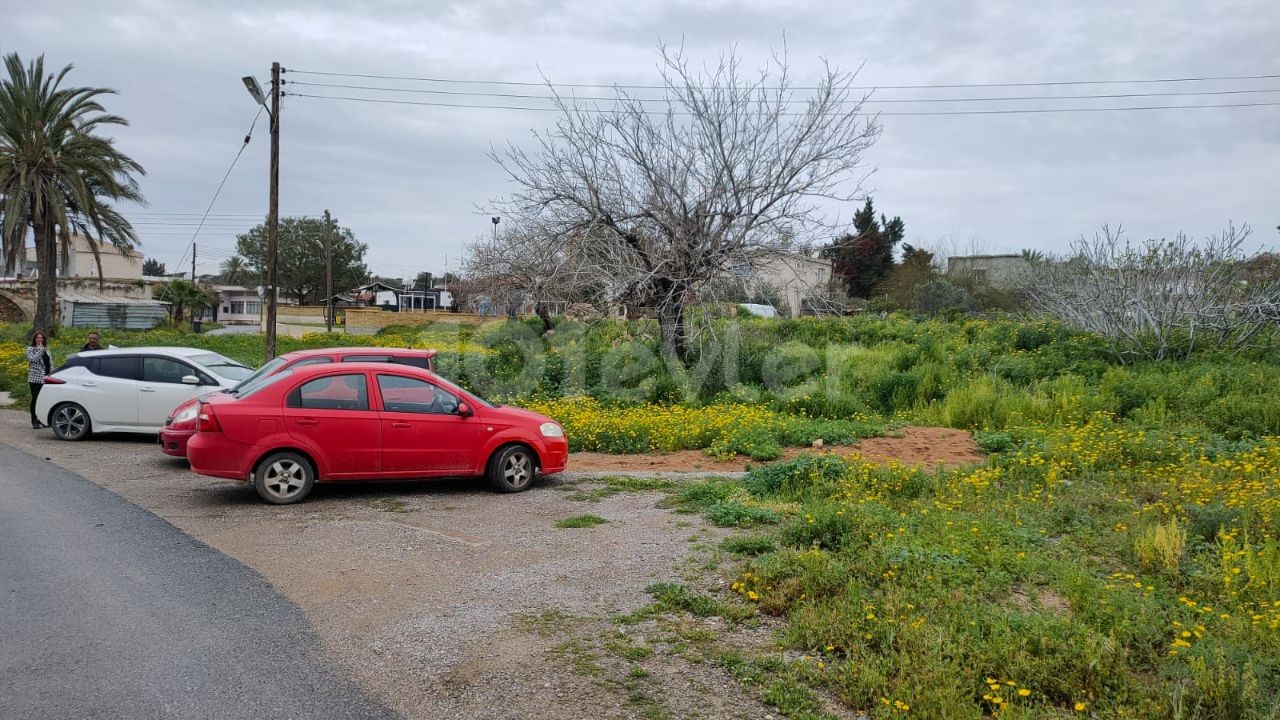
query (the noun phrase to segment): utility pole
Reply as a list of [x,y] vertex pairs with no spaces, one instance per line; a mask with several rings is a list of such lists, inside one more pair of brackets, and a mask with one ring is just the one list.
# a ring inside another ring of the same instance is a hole
[[192,282],[195,283],[196,281],[196,263],[197,245],[193,240],[192,247],[192,267],[191,271],[192,277]]
[[324,244],[326,264],[326,280],[325,284],[326,300],[325,304],[326,332],[332,332],[334,310],[333,305],[332,254],[332,224],[330,212],[327,208],[324,212]]
[[276,354],[277,292],[277,248],[279,217],[279,142],[280,120],[281,78],[282,69],[279,62],[272,62],[272,71],[270,121],[270,177],[267,258],[267,268],[265,348],[266,361],[273,360]]

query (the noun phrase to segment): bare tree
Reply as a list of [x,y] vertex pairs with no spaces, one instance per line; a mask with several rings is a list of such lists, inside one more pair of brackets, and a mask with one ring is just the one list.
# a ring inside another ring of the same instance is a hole
[[863,155],[878,137],[879,124],[861,110],[866,97],[852,95],[854,75],[825,66],[813,87],[795,87],[784,52],[755,74],[745,76],[735,55],[725,56],[713,70],[696,70],[680,49],[658,48],[664,93],[661,104],[653,104],[616,87],[610,105],[590,105],[562,95],[549,85],[562,116],[553,130],[537,134],[534,151],[512,146],[493,156],[516,183],[516,191],[498,204],[509,214],[536,218],[560,237],[576,231],[596,242],[589,256],[601,278],[607,278],[621,304],[654,308],[660,321],[663,356],[683,364],[688,337],[686,309],[705,285],[724,271],[726,264],[746,250],[785,235],[801,243],[822,227],[821,201],[851,202],[860,197]]
[[470,280],[483,280],[487,292],[510,298],[525,298],[532,303],[535,314],[542,320],[545,329],[551,329],[554,310],[563,309],[574,303],[594,303],[600,300],[603,286],[597,265],[592,262],[581,233],[559,231],[534,218],[510,218],[501,231],[493,235],[483,234],[467,248],[464,260],[464,271]]
[[1250,228],[1233,226],[1196,244],[1182,233],[1173,240],[1150,240],[1135,246],[1124,240],[1122,231],[1105,227],[1095,238],[1076,241],[1070,258],[1039,260],[1027,275],[1022,289],[1037,310],[1109,339],[1112,352],[1122,360],[1184,358],[1199,347],[1238,351],[1265,339],[1273,342],[1280,318],[1280,284],[1275,277],[1255,273],[1260,255],[1242,250]]

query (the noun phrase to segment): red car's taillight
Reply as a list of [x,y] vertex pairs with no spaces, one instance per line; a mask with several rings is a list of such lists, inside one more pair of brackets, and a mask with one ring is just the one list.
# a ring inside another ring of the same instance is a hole
[[201,404],[198,418],[198,432],[221,432],[221,428],[218,420],[211,406],[205,404]]
[[66,381],[55,377],[50,376],[46,376],[43,381],[44,384],[55,385],[66,384]]

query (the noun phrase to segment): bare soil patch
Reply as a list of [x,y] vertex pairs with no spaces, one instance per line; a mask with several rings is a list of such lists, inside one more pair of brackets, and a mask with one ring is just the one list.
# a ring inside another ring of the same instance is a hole
[[[872,461],[896,461],[908,465],[953,467],[984,462],[985,458],[968,432],[949,428],[925,427],[903,427],[900,436],[872,438],[848,446],[827,446],[821,450],[806,448],[792,448],[784,451],[783,460],[806,454],[825,452],[847,457],[856,455]],[[728,461],[719,461],[696,449],[664,454],[621,455],[589,452],[571,454],[569,468],[576,472],[742,472],[752,462],[742,456]]]

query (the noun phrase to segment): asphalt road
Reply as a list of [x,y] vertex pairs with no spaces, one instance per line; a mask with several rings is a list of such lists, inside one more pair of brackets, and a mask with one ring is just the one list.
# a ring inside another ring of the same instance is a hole
[[[115,718],[332,719],[393,717],[391,713],[329,667],[303,614],[250,569],[179,531],[167,522],[84,479],[43,460],[0,443],[0,719]],[[292,538],[281,536],[277,551],[288,554]]]

